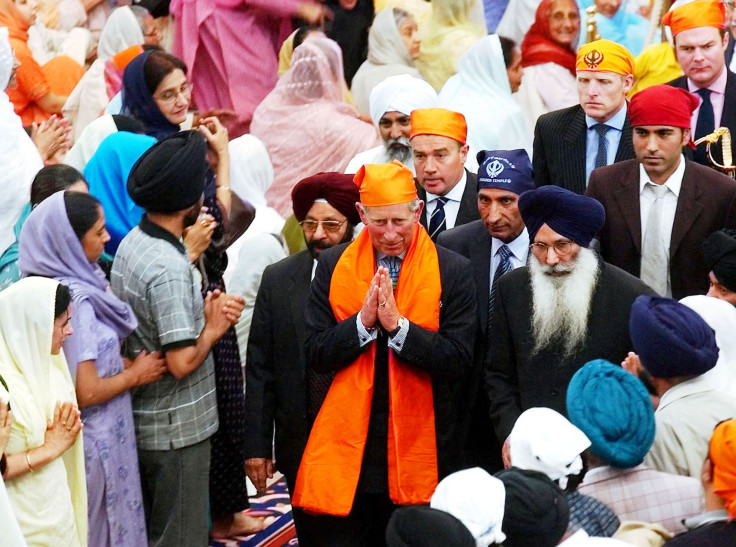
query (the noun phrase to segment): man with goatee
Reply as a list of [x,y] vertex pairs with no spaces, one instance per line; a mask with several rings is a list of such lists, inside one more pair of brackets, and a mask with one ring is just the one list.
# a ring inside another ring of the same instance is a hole
[[589,360],[601,358],[620,364],[631,345],[628,328],[631,305],[638,295],[654,293],[647,285],[624,271],[602,261],[589,244],[604,222],[604,209],[598,201],[555,186],[546,186],[520,195],[519,208],[531,241],[528,265],[510,272],[499,279],[490,329],[494,334],[485,362],[485,377],[495,431],[501,441],[507,438],[518,416],[530,407],[550,407],[566,416],[566,389],[573,374]]

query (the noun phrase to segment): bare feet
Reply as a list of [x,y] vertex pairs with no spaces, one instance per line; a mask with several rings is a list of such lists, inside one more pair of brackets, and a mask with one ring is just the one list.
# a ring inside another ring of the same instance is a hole
[[275,521],[274,516],[264,517],[255,517],[250,515],[246,512],[242,512],[234,515],[218,518],[213,522],[213,526],[210,532],[210,536],[215,539],[221,539],[239,536],[248,536],[262,531]]

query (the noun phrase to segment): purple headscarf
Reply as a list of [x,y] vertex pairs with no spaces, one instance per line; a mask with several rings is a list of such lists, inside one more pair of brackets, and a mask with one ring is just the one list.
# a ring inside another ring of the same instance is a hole
[[100,267],[96,264],[90,263],[85,254],[81,243],[75,234],[67,215],[64,197],[64,191],[60,191],[45,200],[32,211],[22,228],[19,249],[19,267],[24,276],[35,275],[52,278],[69,287],[72,294],[72,302],[76,305],[85,300],[90,302],[98,319],[113,329],[121,340],[127,337],[137,326],[137,321],[131,308],[108,290],[108,283]]
[[146,134],[160,140],[180,130],[179,126],[169,121],[163,114],[154,99],[145,80],[145,64],[152,51],[145,51],[130,62],[124,71],[122,91],[122,114],[133,116],[144,124],[146,128]]

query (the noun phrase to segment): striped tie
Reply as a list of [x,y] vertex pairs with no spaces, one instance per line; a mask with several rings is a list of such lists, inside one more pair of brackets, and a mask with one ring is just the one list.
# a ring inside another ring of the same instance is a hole
[[446,197],[440,197],[435,200],[436,206],[429,221],[429,232],[430,238],[434,241],[436,241],[437,236],[446,229],[446,220],[444,207],[448,200]]
[[506,245],[502,245],[497,251],[497,256],[499,256],[499,261],[495,271],[491,287],[488,303],[488,320],[487,339],[490,345],[490,339],[491,335],[490,328],[491,320],[493,316],[495,302],[494,302],[499,278],[506,273],[513,269],[510,259],[511,253],[509,249]]
[[379,260],[379,264],[383,266],[388,269],[392,282],[393,289],[396,289],[398,279],[401,266],[402,258],[395,256],[385,256]]

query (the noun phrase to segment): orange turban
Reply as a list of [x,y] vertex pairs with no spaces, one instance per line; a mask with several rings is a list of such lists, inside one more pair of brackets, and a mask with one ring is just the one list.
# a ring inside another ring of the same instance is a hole
[[720,0],[696,0],[675,8],[666,13],[662,19],[662,23],[670,27],[674,36],[685,30],[701,27],[713,27],[721,29],[725,28],[725,8],[723,4]]
[[441,108],[429,108],[425,109],[417,109],[411,112],[411,124],[410,139],[418,135],[436,135],[448,137],[459,142],[464,145],[467,139],[467,124],[464,116],[460,113]]
[[366,206],[386,206],[409,202],[417,199],[417,192],[412,172],[400,162],[395,160],[388,164],[370,164],[362,166],[354,176],[354,182],[358,186],[360,194],[360,202]]
[[711,437],[709,451],[713,469],[713,484],[715,494],[725,500],[730,519],[736,518],[736,420],[730,419],[719,424],[715,429]]
[[603,39],[584,44],[578,51],[576,61],[576,71],[610,72],[626,76],[633,74],[635,65],[634,58],[627,48],[615,42]]

